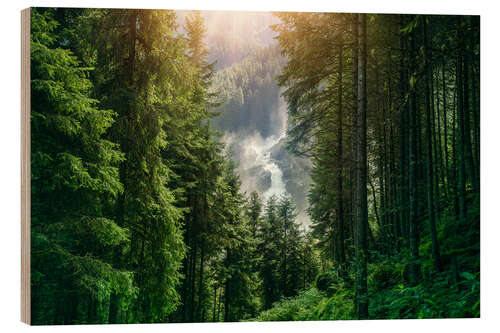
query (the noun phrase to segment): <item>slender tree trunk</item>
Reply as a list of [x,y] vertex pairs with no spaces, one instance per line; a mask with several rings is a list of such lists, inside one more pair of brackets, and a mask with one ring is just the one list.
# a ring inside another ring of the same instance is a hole
[[[444,189],[445,185],[446,178],[443,160],[443,145],[442,136],[441,113],[441,103],[440,105],[441,99],[439,90],[439,71],[437,71],[435,76],[436,82],[435,86],[437,91],[436,90],[436,94],[437,102],[436,100],[437,122],[437,133],[436,131],[437,139],[437,157],[438,161],[437,163],[439,171],[439,176],[440,176],[439,180]],[[437,184],[437,190],[439,193],[439,182]],[[446,191],[444,191],[445,197],[447,199],[446,195]],[[434,73],[433,76],[434,78]]]
[[[230,321],[230,314],[229,309],[230,305],[230,300],[231,294],[230,296],[231,282],[231,277],[227,278],[226,278],[224,290],[224,321],[226,322]],[[226,269],[228,269],[231,261],[231,252],[228,248],[226,251]]]
[[[191,254],[191,250],[188,250],[185,257],[183,266],[182,271],[184,278],[182,282],[181,302],[182,306],[182,321],[186,323],[188,311],[188,300],[190,281]],[[185,236],[184,236],[187,249],[191,249],[192,240],[191,229],[193,222],[192,216],[186,224]],[[188,198],[188,207],[191,207],[193,202],[193,198],[191,194]]]
[[[397,212],[396,213],[398,192],[397,189],[397,181],[395,177],[396,163],[395,151],[394,128],[393,120],[394,115],[393,104],[393,97],[392,58],[392,51],[389,49],[387,60],[388,64],[387,93],[387,100],[389,116],[389,136],[388,140],[389,150],[388,177],[390,197],[390,201],[389,203],[391,210],[390,217],[392,241],[398,250],[399,248],[399,238],[401,235],[401,230]],[[394,34],[394,24],[389,24],[388,34]]]
[[[416,83],[412,80],[413,84],[410,84],[409,105],[409,156],[410,154],[409,163],[409,228],[410,262],[409,272],[410,282],[411,285],[416,285],[418,280],[419,274],[418,260],[419,256],[418,243],[417,212],[418,208],[417,193],[417,168],[418,166],[417,151],[418,138],[416,98]],[[414,74],[415,70],[414,62],[416,61],[415,52],[415,37],[412,33],[410,37],[411,42],[410,49],[410,57],[409,61],[410,65],[410,72]]]
[[461,54],[462,54],[463,70],[462,74],[463,78],[463,106],[462,104],[463,112],[463,124],[464,148],[466,167],[466,177],[471,181],[473,190],[479,193],[479,184],[477,174],[475,160],[472,150],[470,119],[471,107],[470,103],[469,68],[469,54],[468,45],[464,45],[468,38],[463,34],[462,30],[460,30],[464,41],[461,43],[462,47]]
[[382,227],[379,215],[377,204],[376,193],[374,185],[372,180],[370,179],[369,183],[372,190],[372,194],[374,206],[374,211],[377,225],[378,225],[380,229]]
[[205,254],[204,243],[200,244],[200,267],[198,288],[198,292],[197,313],[197,320],[200,321],[202,320],[202,315],[201,317],[202,312],[203,294],[204,264],[205,259],[204,256]]
[[[458,179],[458,192],[459,214],[459,218],[462,222],[465,219],[466,213],[466,151],[465,147],[466,143],[464,125],[464,109],[463,76],[463,56],[462,51],[464,47],[460,47],[459,53],[456,65],[457,67],[456,71],[457,83],[457,98],[458,106],[457,110],[458,130],[458,159],[457,163]],[[459,40],[462,40],[463,36],[461,32],[461,28],[459,28]]]
[[222,289],[224,288],[218,288],[220,289],[219,292],[218,302],[217,309],[217,316],[216,321],[219,322],[220,320],[220,315],[222,303],[221,304],[222,294]]
[[195,303],[196,287],[196,278],[195,276],[196,266],[197,248],[196,241],[192,242],[194,243],[192,252],[191,267],[190,278],[191,282],[190,299],[190,309],[189,307],[190,313],[190,322],[194,322]]
[[357,266],[357,277],[356,281],[357,299],[357,311],[358,319],[368,319],[367,278],[367,235],[368,221],[367,198],[367,162],[366,119],[367,104],[366,85],[366,61],[367,57],[366,50],[366,14],[359,14],[359,34],[358,89],[358,138],[359,142],[358,157],[358,191],[357,238],[356,256]]
[[443,93],[442,91],[443,97],[443,120],[444,142],[445,168],[446,170],[446,189],[447,197],[450,198],[450,188],[449,184],[450,180],[449,151],[448,144],[448,131],[447,124],[448,126],[447,105],[447,100],[446,77],[446,65],[444,52],[443,51],[442,60],[442,87]]
[[[399,65],[400,67],[399,79],[400,101],[400,122],[399,126],[400,136],[400,188],[400,221],[403,237],[407,240],[409,236],[408,227],[408,205],[409,201],[408,180],[408,133],[408,103],[406,100],[406,95],[408,91],[407,62],[405,61],[406,55],[406,36],[403,34],[400,35],[400,47],[402,52]],[[405,24],[404,15],[400,15],[400,29],[404,28]]]
[[382,94],[379,88],[379,76],[378,63],[375,66],[375,87],[376,97],[374,98],[376,101],[376,114],[381,116],[381,120],[377,121],[378,125],[376,127],[376,133],[378,144],[377,143],[378,156],[377,161],[379,185],[380,209],[380,223],[381,253],[388,254],[389,243],[388,230],[388,217],[387,212],[386,197],[385,154],[385,124],[386,116],[384,107],[381,108],[380,97]]
[[136,53],[137,29],[137,21],[138,15],[136,10],[131,10],[131,14],[129,20],[130,37],[129,46],[130,47],[129,52],[128,64],[129,84],[133,86],[134,78],[135,63]]
[[138,280],[139,291],[138,300],[139,300],[138,307],[139,318],[144,321],[144,316],[146,313],[146,296],[144,290],[143,292],[144,272],[144,264],[143,266],[144,259],[145,245],[145,241],[142,237],[141,240],[141,250],[139,259],[138,272],[139,277]]
[[397,186],[395,176],[395,165],[394,136],[394,131],[393,126],[392,119],[390,124],[389,143],[389,148],[390,146],[389,155],[390,155],[389,160],[390,160],[389,167],[389,175],[391,194],[391,198],[390,202],[391,208],[391,220],[393,239],[398,250],[399,246],[399,242],[398,240],[401,235],[401,231],[398,216],[396,212],[397,204]]
[[358,46],[358,33],[359,29],[358,24],[358,14],[352,14],[352,36],[353,40],[352,55],[352,98],[353,102],[352,117],[352,154],[353,158],[351,162],[353,167],[351,169],[352,173],[351,192],[352,197],[351,200],[351,219],[352,223],[350,225],[351,245],[356,245],[355,237],[357,226],[357,211],[358,193],[357,189],[358,185],[358,170],[357,166],[358,162],[358,97],[358,52],[359,54]]
[[340,272],[342,273],[343,271],[345,261],[344,238],[344,215],[343,192],[343,147],[342,143],[343,135],[342,137],[343,117],[342,103],[343,85],[342,77],[343,71],[343,42],[341,39],[339,51],[338,89],[338,103],[337,118],[338,124],[337,139],[338,143],[337,152],[337,175],[338,173],[337,182],[337,205],[338,209],[337,213],[338,225],[338,235],[339,257]]
[[477,80],[476,78],[479,74],[475,74],[474,67],[471,70],[472,78],[471,76],[472,88],[472,103],[473,125],[474,151],[475,154],[476,166],[477,190],[479,191],[480,181],[480,121],[479,102],[478,97],[479,93]]
[[226,285],[224,299],[224,321],[227,322],[230,320],[229,317],[229,281],[226,281]]
[[427,192],[428,216],[431,239],[433,264],[436,271],[440,271],[440,259],[439,246],[437,238],[436,225],[436,218],[434,202],[435,201],[434,192],[434,171],[432,129],[433,128],[431,116],[432,111],[431,104],[431,87],[430,83],[432,79],[431,70],[429,61],[430,57],[430,53],[428,41],[427,29],[427,25],[424,18],[422,21],[424,37],[425,57],[424,56],[425,84],[426,112],[426,130],[427,152]]
[[452,120],[452,163],[451,167],[452,177],[452,181],[451,181],[453,193],[455,214],[457,221],[460,217],[460,210],[458,182],[458,167],[457,163],[459,154],[458,149],[458,141],[457,137],[458,129],[458,100],[458,89],[454,89],[453,99]]
[[216,314],[217,298],[217,287],[218,286],[214,285],[214,290],[213,307],[212,322],[215,322],[216,320]]

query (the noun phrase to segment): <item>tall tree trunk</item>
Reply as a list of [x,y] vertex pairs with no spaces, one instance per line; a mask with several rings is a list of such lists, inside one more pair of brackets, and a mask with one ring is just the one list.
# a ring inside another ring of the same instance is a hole
[[135,64],[136,52],[137,30],[137,24],[138,14],[136,10],[131,10],[131,14],[129,18],[130,39],[129,44],[130,50],[129,48],[129,53],[128,64],[129,84],[132,86],[134,82],[134,76]]
[[[230,311],[229,313],[230,307],[230,301],[231,293],[230,295],[231,285],[231,276],[227,277],[224,286],[224,321],[226,322],[230,321]],[[231,257],[231,253],[230,249],[226,248],[226,254],[225,265],[226,269],[229,269],[231,262],[232,258]]]
[[[188,299],[189,293],[191,265],[191,261],[192,253],[191,248],[193,240],[192,239],[191,227],[193,223],[192,214],[186,224],[186,229],[184,235],[185,242],[186,246],[189,250],[187,251],[186,256],[183,262],[182,271],[184,278],[182,281],[181,297],[182,311],[182,321],[185,322],[187,321],[188,309]],[[188,207],[191,207],[193,203],[193,196],[189,194],[188,199]]]
[[380,209],[380,229],[381,247],[380,249],[382,254],[388,254],[389,241],[387,224],[388,217],[387,212],[386,197],[385,154],[385,119],[386,121],[385,108],[381,107],[380,98],[382,94],[379,87],[379,74],[378,63],[375,66],[375,89],[376,97],[374,98],[376,102],[375,113],[381,117],[377,122],[376,129],[376,134],[378,143],[377,145],[378,155],[377,162],[379,185]]
[[[439,193],[439,184],[442,184],[443,188],[445,188],[445,172],[443,158],[443,145],[442,136],[441,113],[441,106],[440,102],[441,102],[439,82],[439,69],[436,73],[435,78],[436,82],[435,86],[437,91],[436,92],[436,107],[437,129],[436,133],[437,139],[437,166],[439,170],[439,180],[436,185],[436,189]],[[446,190],[444,193],[446,199]],[[434,71],[433,73],[433,79],[434,77]]]
[[428,216],[431,239],[433,264],[436,271],[440,271],[440,259],[439,246],[437,238],[436,225],[436,218],[434,202],[435,202],[434,191],[434,164],[433,157],[434,153],[433,148],[432,132],[433,126],[431,116],[432,111],[431,104],[431,87],[430,83],[432,79],[432,73],[429,61],[431,56],[429,48],[427,29],[427,25],[424,17],[422,20],[424,39],[425,54],[424,59],[425,83],[426,113],[426,130],[427,152],[427,192]]
[[352,51],[352,96],[353,100],[352,119],[352,153],[353,159],[351,162],[353,166],[351,169],[352,171],[352,185],[351,192],[352,196],[351,201],[351,212],[352,222],[350,226],[351,228],[352,245],[356,245],[355,235],[357,231],[357,222],[358,192],[358,170],[357,166],[358,162],[358,60],[359,48],[358,41],[359,24],[358,21],[358,14],[352,14],[352,32],[353,44]]
[[229,286],[229,279],[226,283],[224,297],[224,321],[227,322],[230,320],[229,315],[229,301],[230,297],[229,292],[230,287]]
[[198,292],[197,313],[197,319],[198,321],[202,321],[202,317],[201,315],[202,311],[203,297],[203,293],[204,265],[205,257],[204,259],[205,251],[203,241],[200,245],[200,267],[198,288]]
[[190,293],[190,305],[189,309],[190,319],[191,322],[194,322],[195,305],[196,283],[196,278],[195,274],[196,268],[197,246],[196,241],[193,241],[193,245],[191,262],[190,277],[191,288]]
[[217,287],[218,286],[214,285],[214,292],[213,303],[213,307],[212,322],[216,322],[216,315],[217,297]]
[[[479,181],[477,175],[475,160],[472,150],[471,133],[471,123],[470,119],[471,107],[470,103],[469,74],[470,74],[469,67],[469,54],[468,45],[464,45],[468,42],[468,34],[464,35],[463,31],[460,30],[463,38],[461,43],[462,47],[461,51],[463,66],[463,73],[462,71],[463,81],[463,123],[464,147],[466,167],[466,177],[471,181],[473,190],[479,193]],[[468,19],[465,23],[468,25]]]
[[[409,201],[408,180],[408,132],[408,103],[406,100],[406,96],[408,89],[407,63],[406,58],[407,39],[405,34],[400,34],[400,47],[402,52],[399,65],[400,69],[399,77],[400,111],[400,120],[399,124],[400,138],[400,199],[400,221],[403,238],[407,240],[409,236],[408,227],[408,205]],[[400,29],[404,28],[405,24],[405,16],[400,14]]]
[[[394,131],[393,116],[394,118],[393,101],[393,96],[392,59],[392,52],[389,48],[387,59],[388,64],[387,104],[389,115],[389,135],[388,140],[389,152],[388,175],[390,198],[389,204],[391,209],[390,218],[392,239],[397,249],[399,248],[399,238],[401,235],[401,228],[396,210],[398,193],[397,188],[397,182],[395,176],[396,165]],[[394,24],[390,23],[387,34],[394,34]]]
[[337,205],[338,233],[339,259],[340,271],[342,274],[345,261],[344,238],[344,215],[343,192],[343,147],[342,143],[343,135],[342,137],[343,117],[342,103],[343,85],[342,77],[343,71],[343,42],[341,38],[340,43],[339,51],[338,88],[338,103],[337,118],[338,124],[337,139],[338,143],[337,152],[337,175],[338,173],[337,182]]
[[367,106],[366,83],[366,62],[367,58],[366,49],[366,14],[359,14],[358,18],[359,26],[358,85],[358,138],[359,142],[358,157],[358,203],[357,226],[357,243],[356,250],[357,272],[356,286],[357,302],[357,311],[358,319],[368,319],[367,278],[367,235],[368,221],[367,198],[367,159],[366,116]]
[[446,189],[447,197],[450,198],[450,188],[449,184],[450,180],[449,151],[448,144],[448,131],[447,100],[446,77],[446,68],[445,55],[443,51],[442,58],[442,77],[443,111],[443,121],[444,143],[445,166],[446,180]]
[[[419,255],[418,251],[418,239],[417,216],[418,205],[417,196],[417,176],[418,158],[417,150],[418,138],[416,98],[416,84],[413,75],[410,86],[409,101],[409,185],[409,231],[410,259],[409,276],[411,285],[416,285],[418,280],[419,274],[418,259]],[[414,34],[410,34],[410,57],[409,61],[410,65],[410,73],[415,73],[415,67],[414,63],[416,62],[415,51],[415,38]]]
[[[466,147],[465,149],[466,142],[466,138],[464,120],[464,101],[463,78],[463,45],[459,49],[459,53],[456,64],[457,68],[456,70],[457,86],[457,98],[458,106],[457,110],[458,130],[458,159],[457,163],[458,179],[458,193],[459,215],[459,220],[464,221],[466,214]],[[459,40],[463,41],[463,34],[460,26],[459,29]]]
[[471,70],[472,94],[472,103],[473,125],[474,151],[475,155],[474,155],[476,163],[476,170],[477,186],[477,190],[479,190],[480,182],[480,120],[479,103],[478,99],[479,93],[478,85],[476,77],[480,74],[475,72],[473,67]]
[[373,202],[374,206],[374,210],[377,226],[378,224],[379,228],[382,228],[377,205],[376,194],[375,188],[373,182],[370,177],[369,183],[372,191]]
[[453,97],[454,105],[453,103],[452,116],[452,159],[451,172],[452,178],[451,185],[453,191],[454,205],[455,214],[457,221],[460,217],[460,208],[459,197],[458,190],[459,192],[458,183],[458,167],[457,163],[459,154],[458,149],[458,141],[457,137],[458,131],[458,104],[458,97],[458,89],[454,89]]
[[220,320],[220,315],[222,303],[221,304],[222,294],[223,288],[220,288],[219,293],[217,309],[217,316],[216,321],[219,322]]

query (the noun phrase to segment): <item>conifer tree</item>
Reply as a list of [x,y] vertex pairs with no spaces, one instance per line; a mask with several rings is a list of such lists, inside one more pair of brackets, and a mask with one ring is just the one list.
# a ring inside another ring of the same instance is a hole
[[124,190],[118,174],[118,165],[124,158],[117,145],[104,138],[107,131],[114,122],[115,112],[101,108],[97,100],[90,97],[91,82],[87,78],[88,72],[70,50],[55,47],[57,21],[53,17],[53,12],[33,9],[31,20],[31,91],[32,99],[31,122],[32,218],[31,222],[32,238],[32,321],[37,324],[48,323],[56,324],[99,323],[108,321],[107,313],[101,311],[109,300],[111,292],[123,294],[122,300],[124,307],[134,296],[133,276],[130,271],[120,270],[111,262],[112,251],[122,252],[130,243],[130,234],[128,229],[118,225],[111,214],[113,205]]

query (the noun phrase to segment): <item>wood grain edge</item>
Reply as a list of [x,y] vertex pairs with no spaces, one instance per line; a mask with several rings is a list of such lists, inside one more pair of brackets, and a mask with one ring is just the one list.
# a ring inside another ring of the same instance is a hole
[[31,150],[30,117],[31,101],[30,88],[30,7],[21,11],[21,321],[27,324],[31,324],[31,299],[30,276],[30,265],[31,243],[30,231],[31,219],[31,197],[30,199],[31,187],[30,156]]

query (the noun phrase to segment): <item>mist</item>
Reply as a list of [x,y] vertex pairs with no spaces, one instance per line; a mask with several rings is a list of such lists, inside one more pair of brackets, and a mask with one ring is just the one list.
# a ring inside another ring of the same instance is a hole
[[[248,194],[254,191],[258,192],[265,203],[273,195],[279,197],[286,194],[291,195],[296,206],[297,222],[304,228],[308,228],[311,222],[307,210],[308,206],[307,191],[311,181],[309,175],[310,161],[293,156],[287,152],[285,147],[287,122],[287,109],[285,101],[280,97],[279,106],[270,116],[271,135],[264,138],[257,129],[248,129],[230,132],[226,131],[222,139],[228,152],[236,163],[242,184],[242,190]],[[286,178],[283,170],[287,170]]]
[[[214,62],[216,71],[213,90],[221,98],[217,102],[222,104],[216,111],[220,114],[213,119],[213,125],[223,133],[223,139],[227,152],[235,162],[242,184],[241,188],[247,195],[256,190],[264,203],[273,195],[280,196],[286,194],[290,195],[296,207],[297,222],[307,229],[311,222],[306,210],[309,206],[307,195],[310,183],[310,161],[290,154],[286,149],[287,105],[276,82],[276,78],[285,62],[280,53],[279,45],[275,39],[276,33],[269,27],[280,20],[269,12],[200,11],[205,20],[206,28],[205,42],[209,51],[209,62]],[[176,11],[181,30],[188,11]]]

